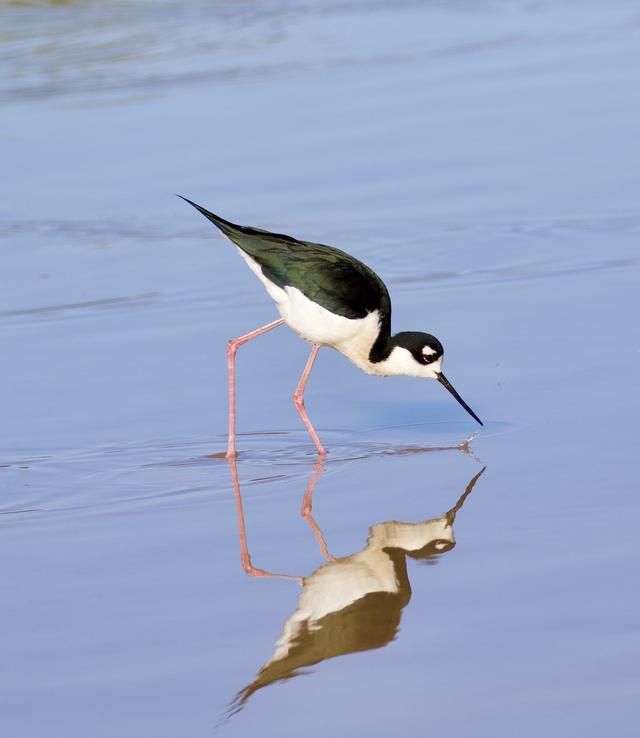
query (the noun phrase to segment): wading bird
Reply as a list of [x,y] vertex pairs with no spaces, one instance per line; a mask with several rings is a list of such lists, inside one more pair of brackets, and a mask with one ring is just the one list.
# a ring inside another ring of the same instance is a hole
[[214,214],[186,198],[180,196],[214,224],[226,238],[235,244],[240,254],[263,284],[279,310],[281,318],[228,342],[227,354],[229,378],[229,429],[227,458],[235,457],[235,355],[241,345],[285,323],[301,337],[312,343],[311,353],[293,395],[294,404],[320,455],[325,454],[325,450],[305,410],[304,391],[319,349],[324,345],[336,349],[366,373],[380,376],[401,375],[437,379],[479,424],[483,423],[457,392],[442,372],[443,347],[439,340],[430,334],[418,332],[402,332],[391,335],[391,304],[387,287],[374,271],[352,256],[336,248],[250,227],[236,225]]

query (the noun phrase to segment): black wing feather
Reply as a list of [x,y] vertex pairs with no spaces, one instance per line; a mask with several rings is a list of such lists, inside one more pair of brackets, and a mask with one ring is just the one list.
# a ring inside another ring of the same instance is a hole
[[269,232],[258,228],[241,226],[229,222],[187,199],[183,198],[218,227],[220,231],[259,264],[265,276],[280,287],[292,286],[298,289],[307,297],[330,311],[347,318],[362,318],[374,310],[379,310],[383,326],[390,324],[391,306],[390,299],[386,286],[373,270],[352,256],[336,248],[322,244],[298,240],[287,235]]

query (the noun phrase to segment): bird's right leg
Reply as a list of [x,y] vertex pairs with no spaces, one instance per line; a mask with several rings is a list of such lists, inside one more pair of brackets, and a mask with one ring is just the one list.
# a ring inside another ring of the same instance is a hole
[[302,375],[294,392],[293,401],[297,411],[312,439],[316,447],[317,453],[321,456],[327,454],[314,427],[309,418],[305,408],[304,399],[304,393],[307,382],[318,353],[321,347],[319,344],[313,344],[311,352],[304,369]]
[[252,339],[265,333],[283,324],[285,320],[279,319],[253,331],[237,338],[229,340],[227,347],[227,358],[229,382],[229,424],[228,445],[226,454],[226,458],[229,459],[236,457],[235,438],[235,411],[236,407],[235,398],[235,358],[238,348]]

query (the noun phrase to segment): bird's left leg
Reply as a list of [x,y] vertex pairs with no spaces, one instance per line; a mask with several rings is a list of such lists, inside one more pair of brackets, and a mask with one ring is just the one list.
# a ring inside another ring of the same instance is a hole
[[249,341],[283,324],[284,319],[279,319],[240,337],[229,341],[227,347],[228,380],[229,386],[229,421],[228,442],[226,458],[230,459],[236,456],[235,438],[236,418],[235,370],[235,359],[238,348]]
[[313,440],[319,455],[325,455],[326,452],[307,414],[304,403],[304,391],[310,374],[317,355],[320,348],[320,344],[313,344],[311,352],[304,369],[302,375],[294,392],[293,401],[299,415]]

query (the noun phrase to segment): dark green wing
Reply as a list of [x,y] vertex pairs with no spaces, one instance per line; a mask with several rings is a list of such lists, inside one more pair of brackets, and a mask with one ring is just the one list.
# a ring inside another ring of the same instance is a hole
[[286,235],[273,233],[258,228],[239,226],[223,219],[189,200],[183,198],[218,227],[220,231],[259,264],[265,276],[280,287],[290,286],[298,288],[305,296],[334,313],[349,318],[362,318],[375,309],[379,310],[383,324],[390,323],[391,306],[388,292],[382,280],[367,266],[348,254],[330,246],[298,240]]

